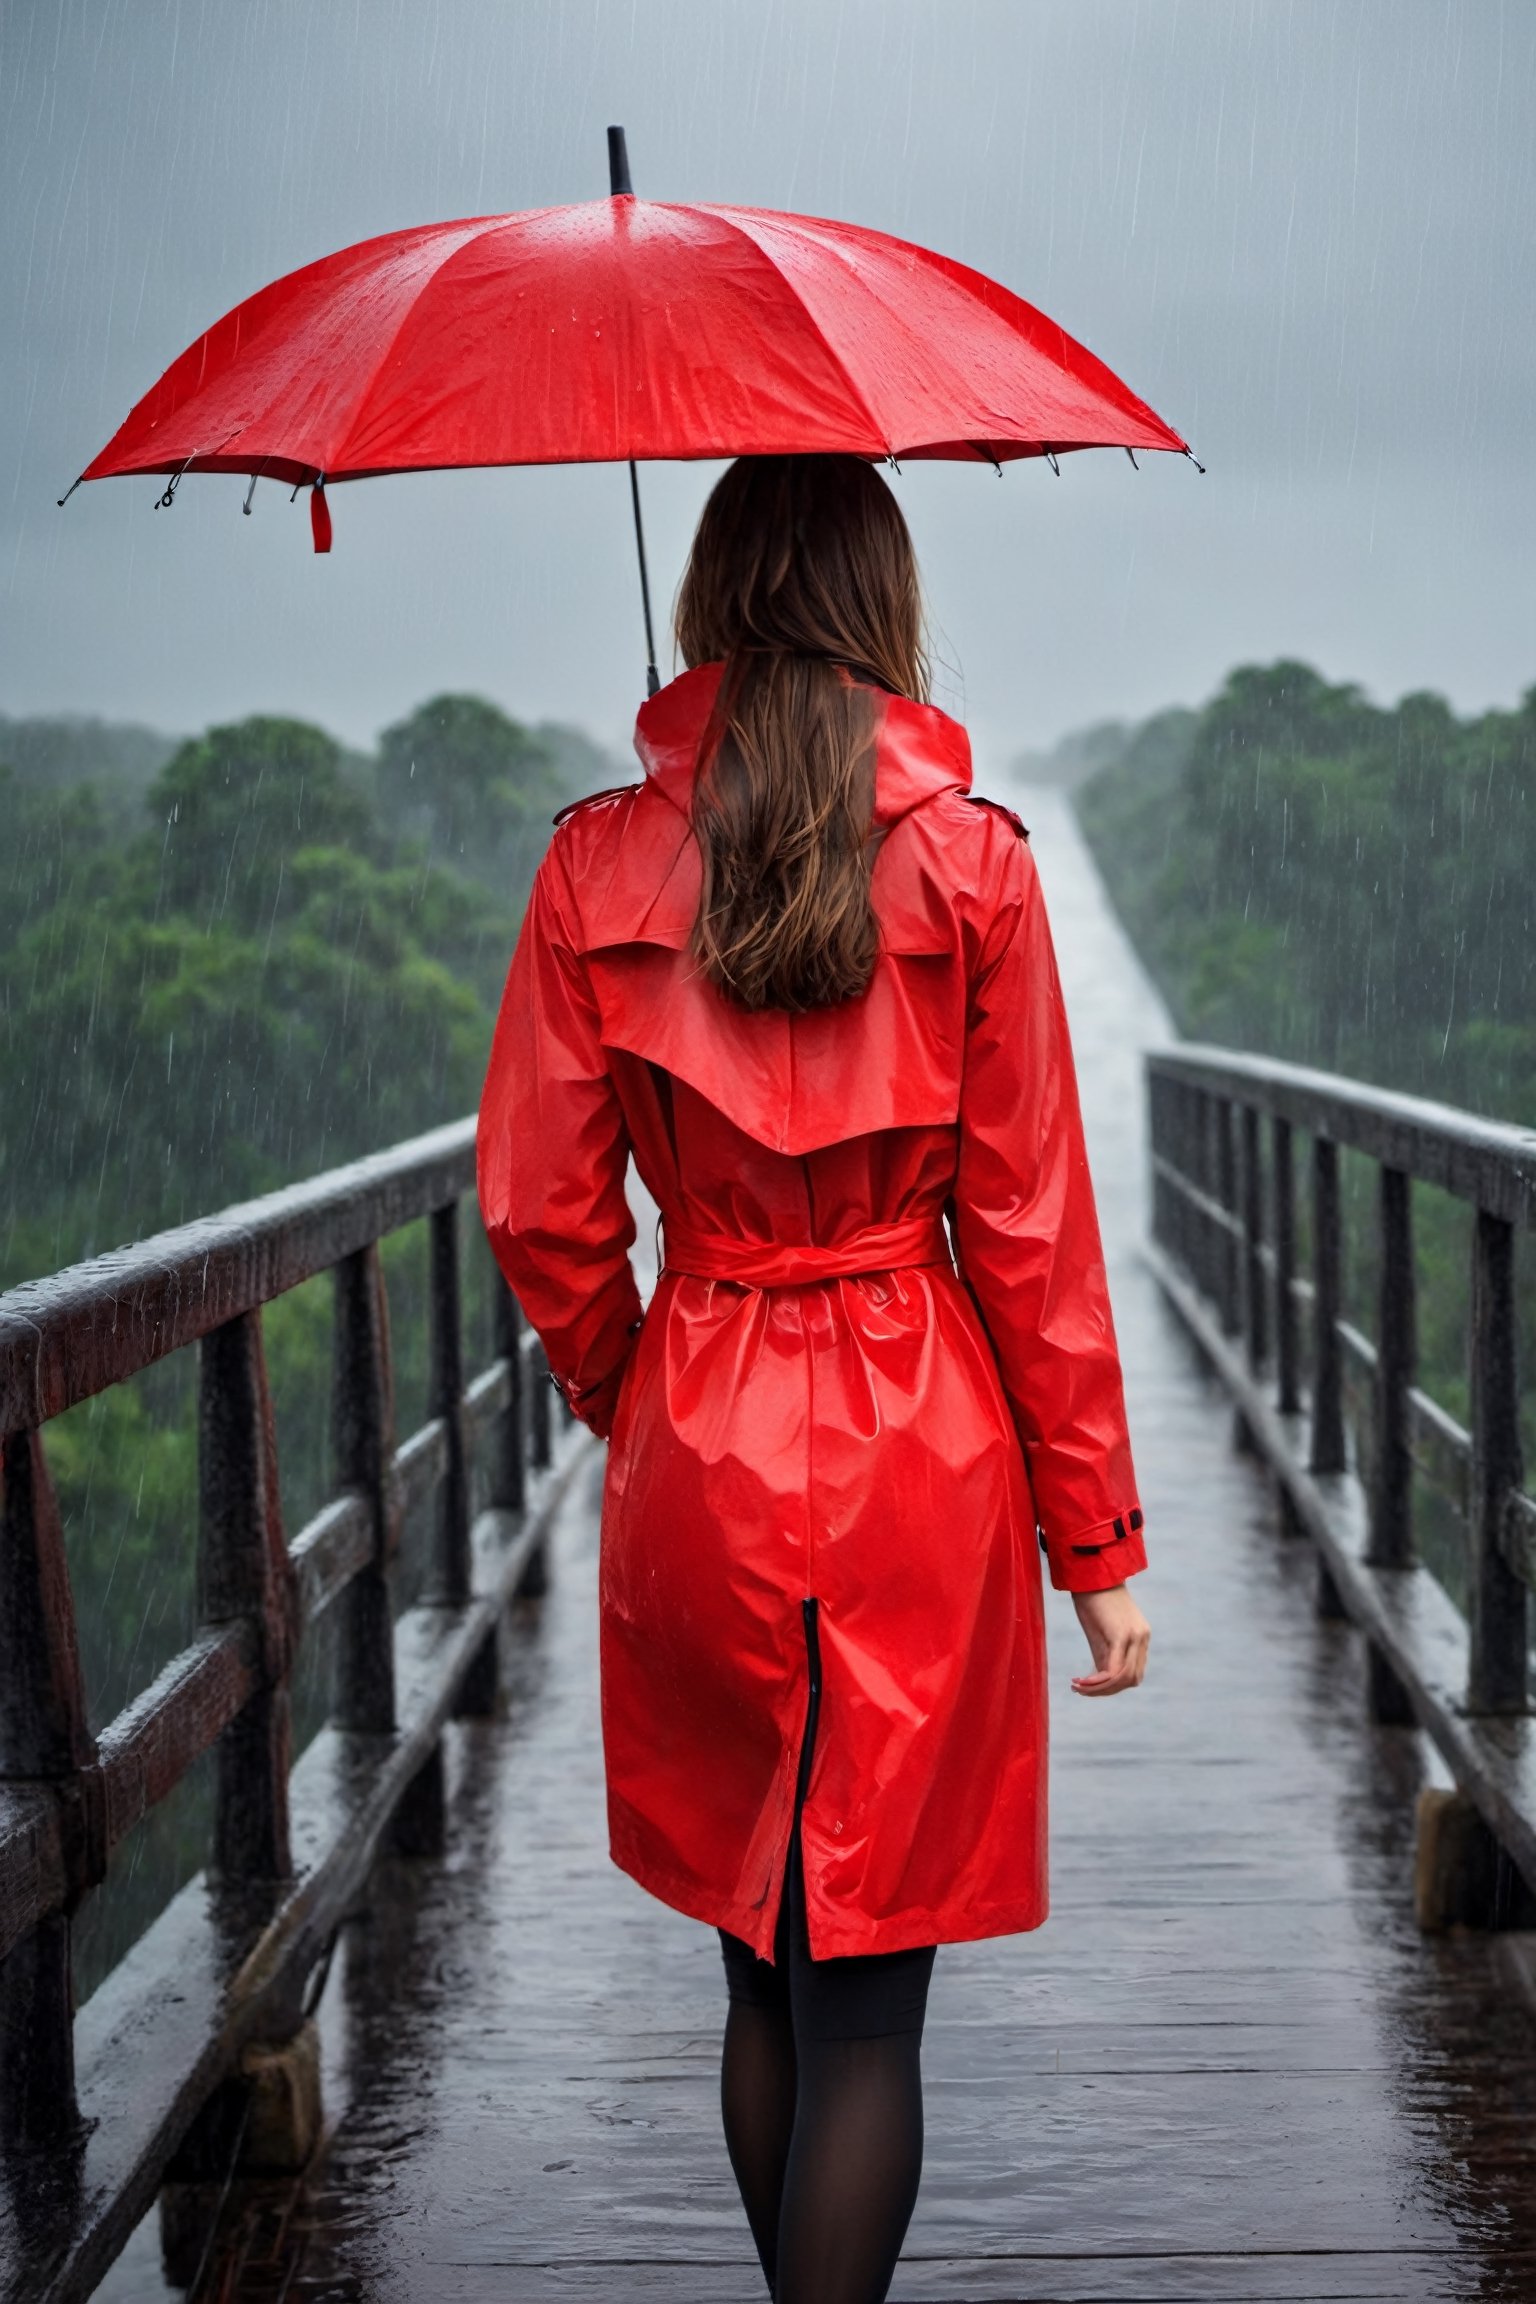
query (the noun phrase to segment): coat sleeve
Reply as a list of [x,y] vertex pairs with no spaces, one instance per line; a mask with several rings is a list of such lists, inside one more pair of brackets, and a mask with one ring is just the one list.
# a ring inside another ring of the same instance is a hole
[[954,1217],[960,1266],[989,1332],[1022,1446],[1053,1585],[1076,1593],[1109,1588],[1146,1565],[1117,1348],[1073,1060],[1051,935],[1032,855],[1022,837],[1006,841],[1003,897],[983,940],[970,992]]
[[537,875],[503,995],[479,1117],[477,1141],[478,1190],[484,1223],[499,1264],[544,1346],[553,1375],[578,1416],[602,1437],[611,1427],[619,1386],[641,1318],[641,1302],[628,1254],[636,1232],[624,1189],[630,1141],[599,1037],[597,1007],[574,934],[575,911],[558,836]]

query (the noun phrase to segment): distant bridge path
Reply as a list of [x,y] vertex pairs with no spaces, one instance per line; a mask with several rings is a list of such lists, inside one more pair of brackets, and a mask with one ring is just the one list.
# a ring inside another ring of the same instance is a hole
[[[1167,1020],[1109,909],[1064,800],[1034,792],[1021,799],[1047,892],[1073,1028],[1155,1566],[1141,1588],[1156,1630],[1151,1677],[1135,1697],[1093,1706],[1065,1692],[1078,1637],[1066,1602],[1054,1604],[1054,1917],[1042,1933],[943,1953],[926,2048],[930,2134],[924,2188],[895,2293],[909,2299],[1156,2300],[1518,2297],[1536,2295],[1536,2059],[1517,1985],[1522,1938],[1420,1936],[1411,1914],[1411,1796],[1425,1762],[1419,1738],[1367,1722],[1356,1634],[1315,1612],[1310,1547],[1279,1537],[1269,1483],[1231,1446],[1232,1415],[1136,1253],[1144,1228],[1143,1048],[1168,1036]],[[507,1715],[453,1727],[448,1855],[434,1864],[388,1864],[331,1980],[324,2013],[333,2140],[322,2177],[288,2204],[286,2231],[255,2233],[238,2293],[412,2304],[514,2304],[649,2297],[729,2304],[761,2293],[718,2132],[715,2098],[722,1991],[714,1937],[648,1900],[606,1862],[597,1707],[595,1588],[600,1459],[593,1453],[561,1508],[547,1598],[521,1605]],[[100,2291],[107,2300],[164,2296],[149,2223]]]

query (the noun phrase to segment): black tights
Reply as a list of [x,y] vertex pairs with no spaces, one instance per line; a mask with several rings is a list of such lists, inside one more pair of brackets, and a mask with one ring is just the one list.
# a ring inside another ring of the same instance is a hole
[[775,2304],[879,2304],[885,2299],[917,2195],[924,2144],[919,2050],[934,1948],[814,1962],[810,1959],[797,1831],[791,1849],[772,1965],[756,1959],[747,1945],[721,1932],[730,1996],[722,2064],[722,2107],[727,2147],[760,2258]]

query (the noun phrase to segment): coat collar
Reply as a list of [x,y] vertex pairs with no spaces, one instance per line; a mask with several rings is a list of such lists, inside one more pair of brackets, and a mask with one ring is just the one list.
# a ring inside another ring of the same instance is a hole
[[[888,826],[934,795],[947,790],[969,791],[971,780],[971,749],[966,730],[937,708],[874,690],[879,715],[877,739],[875,825]],[[693,667],[666,685],[639,709],[634,745],[649,780],[688,818],[691,812],[695,764],[724,669],[719,662]]]

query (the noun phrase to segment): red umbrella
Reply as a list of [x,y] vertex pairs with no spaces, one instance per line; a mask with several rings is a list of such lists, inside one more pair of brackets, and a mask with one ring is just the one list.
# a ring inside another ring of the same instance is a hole
[[164,505],[187,470],[236,472],[310,486],[316,550],[331,546],[326,487],[383,473],[456,467],[847,451],[874,458],[943,457],[989,464],[1101,445],[1189,452],[1183,440],[1100,361],[1046,316],[985,276],[914,245],[858,226],[749,208],[640,202],[631,193],[622,129],[608,132],[614,196],[599,202],[424,226],[367,240],[288,274],[234,307],[168,368],[81,477],[167,473]]

